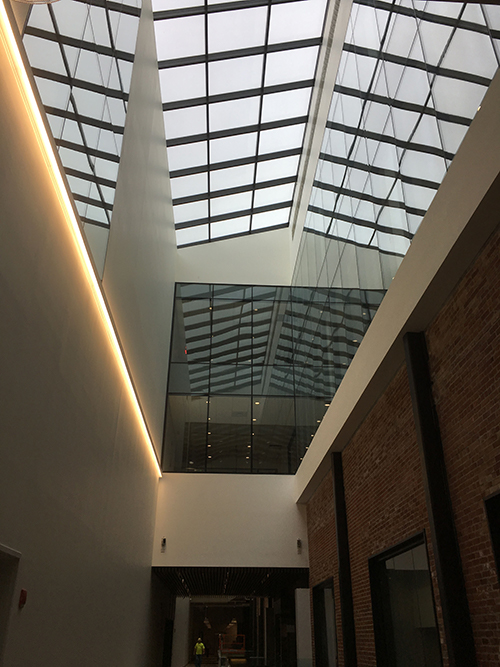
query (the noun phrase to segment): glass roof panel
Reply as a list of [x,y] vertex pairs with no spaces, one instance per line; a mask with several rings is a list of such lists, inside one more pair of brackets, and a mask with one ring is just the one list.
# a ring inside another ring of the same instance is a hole
[[219,12],[208,15],[208,44],[209,52],[213,53],[264,45],[266,33],[267,7],[257,7],[255,8],[243,9],[235,11]]
[[288,223],[290,212],[290,207],[253,214],[252,219],[252,229],[256,230],[284,225]]
[[187,245],[195,243],[204,242],[209,240],[208,229],[208,224],[182,229],[178,229],[176,233],[177,235],[179,245]]
[[188,176],[175,178],[171,179],[171,187],[173,199],[202,193],[207,191],[207,183],[208,177],[206,173],[201,174],[196,174]]
[[255,207],[265,206],[273,203],[277,201],[287,202],[292,200],[295,183],[289,184],[266,188],[256,190],[254,204]]
[[[247,215],[238,215],[240,211],[253,209],[255,197],[252,193],[257,182],[296,177],[317,62],[327,0],[292,1],[251,6],[245,2],[194,4],[189,0],[183,5],[180,0],[156,0],[154,6],[157,47],[170,169],[195,169],[206,166],[209,177],[206,193],[210,202],[208,216],[210,229],[204,239],[209,240],[229,235],[232,223],[234,235],[265,228],[266,216],[270,227],[288,223],[289,206],[283,208],[278,216],[273,210],[282,205],[281,190],[273,189],[259,196],[269,210],[258,212],[258,224],[250,223]],[[204,242],[200,235],[195,238],[186,232],[188,220],[175,219],[181,235],[178,244]],[[274,152],[291,149],[298,154],[286,162],[273,161]],[[204,192],[189,193],[189,187],[180,182],[177,197],[187,197]],[[268,165],[257,168],[257,154],[272,158]],[[186,7],[186,15],[167,11]],[[293,184],[283,184],[287,191],[293,190]],[[304,44],[303,39],[318,40]]]
[[264,59],[264,55],[257,55],[241,58],[233,58],[225,60],[221,60],[209,63],[208,69],[209,77],[209,94],[214,95],[234,91],[260,88],[262,81],[262,71]]

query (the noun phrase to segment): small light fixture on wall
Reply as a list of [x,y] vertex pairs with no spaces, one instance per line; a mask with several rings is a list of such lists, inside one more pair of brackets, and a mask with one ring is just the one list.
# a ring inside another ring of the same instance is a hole
[[300,554],[302,553],[302,541],[299,537],[299,539],[297,539],[297,553]]

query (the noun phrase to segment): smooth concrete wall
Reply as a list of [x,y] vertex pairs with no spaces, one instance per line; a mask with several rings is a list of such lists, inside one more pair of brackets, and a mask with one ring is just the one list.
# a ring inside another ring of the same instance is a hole
[[290,230],[286,228],[182,248],[178,250],[176,281],[187,282],[260,285],[289,285],[291,281],[290,248]]
[[331,404],[296,475],[298,501],[306,503],[330,468],[329,452],[342,450],[377,400],[404,360],[403,337],[406,331],[424,331],[437,314],[498,223],[500,206],[500,69],[496,75],[426,215]]
[[[155,467],[141,430],[87,276],[24,105],[3,43],[0,39],[0,398],[0,543],[21,553],[5,649],[4,667],[98,667],[147,665],[153,520],[158,482]],[[20,611],[17,605],[21,588],[27,589],[27,605]]]
[[[305,508],[296,505],[294,495],[295,489],[293,476],[267,475],[246,475],[166,473],[160,481],[153,558],[153,566],[308,567],[307,530],[305,520]],[[166,552],[161,554],[161,541],[164,536],[166,540]],[[303,540],[301,553],[297,553],[297,539]]]
[[186,598],[176,597],[174,629],[173,635],[171,667],[184,667],[190,662],[189,637],[190,605],[190,599]]
[[142,8],[119,173],[103,278],[103,284],[155,446],[161,452],[175,275],[176,246],[168,171],[168,167],[151,4],[151,0],[143,0]]

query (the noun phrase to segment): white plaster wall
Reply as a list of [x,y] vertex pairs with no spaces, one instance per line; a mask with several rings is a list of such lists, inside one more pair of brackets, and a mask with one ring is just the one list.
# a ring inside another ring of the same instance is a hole
[[296,624],[297,663],[297,667],[312,667],[313,663],[312,642],[311,604],[310,597],[310,589],[295,589]]
[[186,598],[176,597],[174,628],[172,650],[172,662],[171,667],[185,667],[189,662],[190,657],[189,644],[189,631],[190,609],[190,599]]
[[0,543],[21,553],[13,600],[17,601],[21,587],[28,591],[27,605],[21,610],[12,605],[3,667],[106,667],[147,665],[153,520],[157,488],[157,476],[112,349],[71,232],[67,224],[11,70],[9,60],[0,39],[0,408]]
[[141,402],[157,451],[161,452],[175,275],[176,246],[168,171],[167,157],[151,5],[151,0],[143,0],[142,8],[119,173],[103,278],[103,283]]
[[288,285],[291,281],[290,252],[290,230],[285,228],[261,233],[182,248],[178,250],[176,281],[183,282],[276,285]]
[[[212,474],[166,473],[160,482],[153,554],[153,566],[308,567],[307,531],[305,517],[305,509],[296,505],[295,490],[293,476],[268,475],[234,475]],[[296,539],[302,539],[302,554],[297,554]],[[166,552],[161,554],[161,539],[166,537]]]

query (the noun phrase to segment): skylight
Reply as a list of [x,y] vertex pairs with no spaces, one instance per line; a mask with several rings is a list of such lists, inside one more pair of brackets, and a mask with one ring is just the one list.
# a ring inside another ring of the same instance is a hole
[[204,5],[178,0],[153,0],[157,47],[173,201],[178,245],[189,245],[288,225],[321,41],[327,0],[238,0],[231,2],[206,1]]

